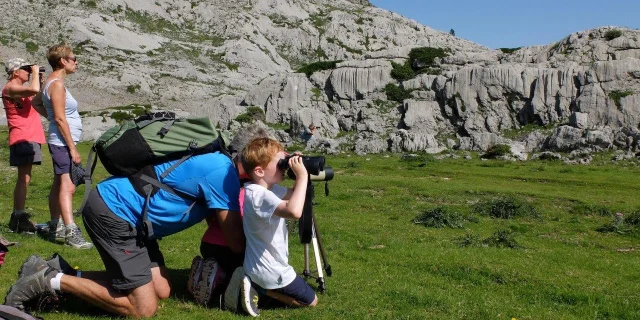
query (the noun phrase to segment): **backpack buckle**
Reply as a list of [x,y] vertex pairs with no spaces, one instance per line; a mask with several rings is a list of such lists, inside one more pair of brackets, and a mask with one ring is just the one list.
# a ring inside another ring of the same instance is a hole
[[188,148],[190,151],[194,151],[198,148],[198,144],[195,140],[191,140],[189,144]]

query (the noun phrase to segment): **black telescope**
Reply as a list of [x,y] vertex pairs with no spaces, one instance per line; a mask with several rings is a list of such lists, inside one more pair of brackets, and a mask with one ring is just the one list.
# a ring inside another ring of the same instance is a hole
[[[331,167],[325,167],[325,158],[322,156],[301,156],[303,164],[307,170],[310,176],[310,181],[328,181],[333,179],[334,172]],[[293,155],[289,155],[284,158],[278,161],[277,166],[279,169],[284,170],[289,169],[289,160]],[[290,178],[295,179],[295,176],[291,170],[289,170],[288,174]]]

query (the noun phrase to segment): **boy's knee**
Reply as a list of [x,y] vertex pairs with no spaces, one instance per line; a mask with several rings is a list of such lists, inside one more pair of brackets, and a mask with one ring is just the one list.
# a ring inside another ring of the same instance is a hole
[[313,307],[317,306],[318,302],[318,298],[317,295],[313,297],[315,298],[314,299],[312,303],[306,306],[309,307]]

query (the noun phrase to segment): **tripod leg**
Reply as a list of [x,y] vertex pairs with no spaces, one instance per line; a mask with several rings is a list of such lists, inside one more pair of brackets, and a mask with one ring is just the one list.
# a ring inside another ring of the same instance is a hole
[[315,238],[317,238],[317,244],[320,250],[320,252],[327,276],[332,276],[332,272],[331,265],[328,263],[327,258],[326,252],[322,243],[322,241],[321,236],[316,224],[315,217],[313,220],[313,227]]
[[317,281],[319,286],[319,290],[323,293],[326,289],[323,273],[322,264],[320,257],[318,245],[318,242],[316,236],[315,227],[313,231],[312,243],[314,248],[314,252],[316,263],[318,275]]
[[304,248],[304,269],[302,275],[306,278],[310,276],[311,276],[310,266],[309,259],[309,244],[303,244]]

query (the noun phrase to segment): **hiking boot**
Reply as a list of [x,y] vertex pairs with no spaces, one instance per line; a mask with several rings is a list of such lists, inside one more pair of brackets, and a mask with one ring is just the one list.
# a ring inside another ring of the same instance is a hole
[[252,286],[250,278],[244,274],[241,285],[241,299],[240,303],[244,311],[250,315],[254,317],[259,316],[260,311],[258,307],[259,296],[255,288]]
[[[36,271],[30,274],[23,273],[21,278],[17,282],[12,285],[6,295],[4,304],[14,307],[20,310],[24,310],[25,308],[24,304],[33,299],[37,298],[46,293],[55,295],[55,291],[51,287],[50,283],[52,278],[56,276],[58,272],[46,264],[31,265],[23,270],[26,272]],[[28,260],[26,263],[32,261],[34,264],[37,259]]]
[[36,224],[30,220],[31,214],[24,212],[17,214],[12,212],[9,224],[9,229],[14,232],[17,233],[25,232],[30,233],[34,233],[36,230]]
[[47,262],[39,256],[34,254],[28,257],[22,265],[18,273],[18,279],[25,277],[23,276],[28,276],[35,273],[44,268],[48,267]]
[[61,257],[58,253],[54,253],[52,257],[45,261],[52,268],[59,271],[64,273],[64,274],[73,276],[77,276],[77,270],[72,267],[71,266],[68,262]]
[[238,305],[240,293],[240,288],[243,283],[243,279],[245,276],[243,267],[237,267],[234,271],[227,287],[224,294],[224,302],[227,309],[235,312],[239,311]]
[[65,244],[74,248],[79,249],[90,249],[93,247],[92,243],[86,241],[82,235],[80,228],[76,226],[72,226],[66,228]]
[[56,226],[52,225],[51,221],[47,224],[49,224],[48,233],[47,239],[51,242],[58,243],[65,243],[66,235],[66,229],[63,222],[59,221]]

